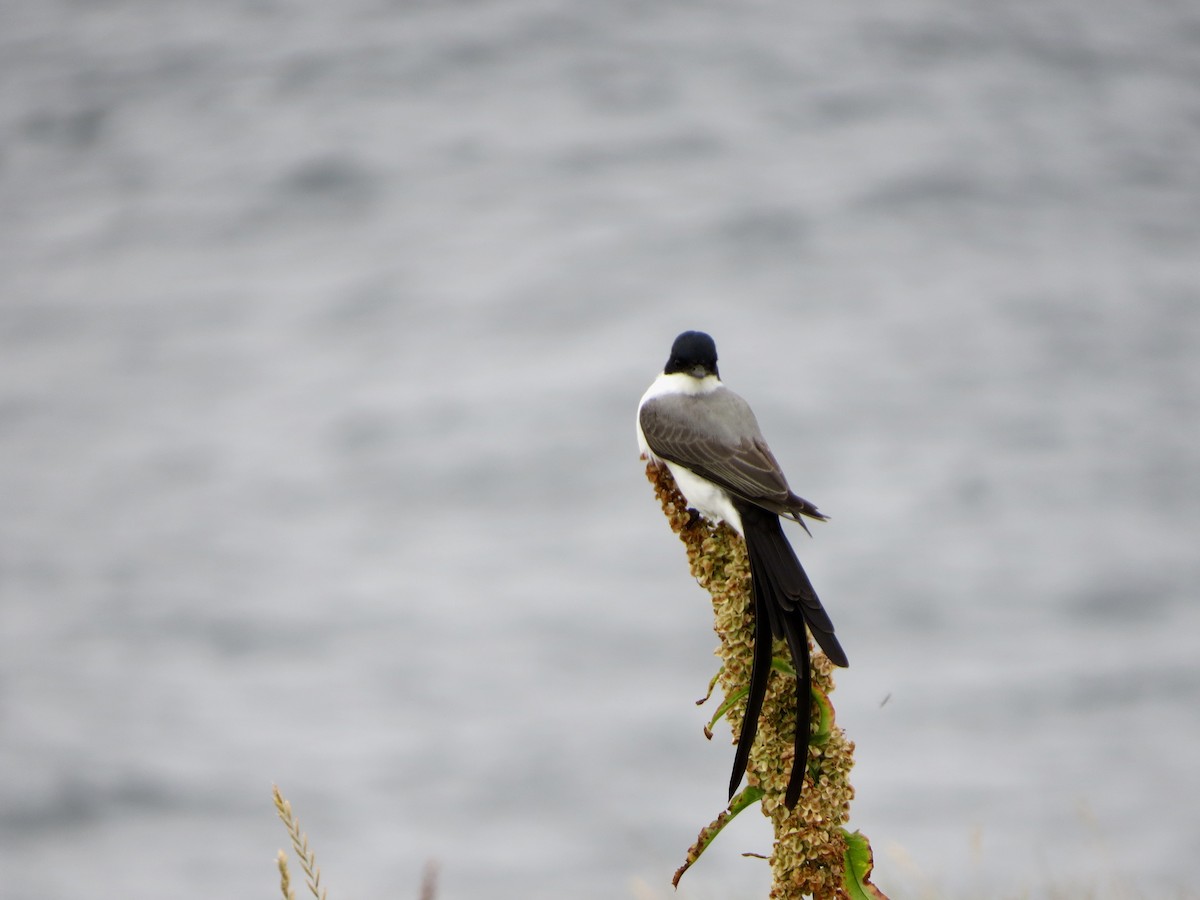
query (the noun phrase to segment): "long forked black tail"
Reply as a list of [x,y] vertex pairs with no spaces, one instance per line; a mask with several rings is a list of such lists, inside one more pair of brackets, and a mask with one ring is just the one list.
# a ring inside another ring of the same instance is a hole
[[785,796],[785,804],[791,809],[800,798],[806,768],[811,726],[811,674],[809,648],[805,627],[811,631],[817,643],[834,664],[845,667],[849,662],[835,635],[833,626],[783,531],[778,515],[748,504],[739,504],[751,572],[755,625],[754,654],[745,715],[741,727],[730,787],[731,798],[744,776],[770,674],[773,637],[786,639],[797,678],[795,741],[795,757]]
[[729,788],[729,798],[732,799],[745,774],[755,736],[772,664],[773,653],[771,624],[774,617],[770,614],[770,598],[765,594],[763,581],[752,574],[752,584],[754,628],[753,658],[745,711],[741,725]]

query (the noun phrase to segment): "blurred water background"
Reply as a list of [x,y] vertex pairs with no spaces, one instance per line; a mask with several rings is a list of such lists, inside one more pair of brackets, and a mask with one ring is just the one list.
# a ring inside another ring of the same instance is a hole
[[[1199,842],[1200,583],[1200,7],[1186,2],[745,3],[377,2],[13,2],[0,5],[0,889],[6,899],[275,896],[274,851],[286,843],[268,792],[279,781],[312,839],[333,897],[415,897],[425,861],[438,861],[441,898],[661,898],[696,831],[720,809],[732,753],[725,727],[707,744],[695,705],[715,667],[708,598],[692,581],[637,461],[632,412],[679,330],[701,327],[716,336],[725,381],[751,401],[795,488],[833,517],[811,540],[792,534],[852,659],[834,701],[858,752],[853,823],[874,841],[877,882],[896,900],[921,897],[1180,896]],[[747,813],[684,879],[681,898],[764,897],[769,836],[764,821]]]

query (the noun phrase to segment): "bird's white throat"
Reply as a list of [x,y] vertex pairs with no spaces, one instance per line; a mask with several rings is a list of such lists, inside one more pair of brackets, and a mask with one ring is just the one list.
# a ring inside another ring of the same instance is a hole
[[660,373],[644,394],[639,405],[643,404],[649,399],[668,394],[700,395],[710,393],[722,387],[722,381],[715,375],[708,375],[702,378],[698,378],[685,372],[668,373]]

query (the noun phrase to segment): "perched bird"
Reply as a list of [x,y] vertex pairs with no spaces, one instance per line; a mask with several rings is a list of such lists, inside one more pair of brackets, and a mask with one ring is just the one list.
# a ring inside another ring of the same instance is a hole
[[806,625],[821,649],[834,665],[845,667],[849,662],[835,635],[834,627],[781,527],[781,515],[809,530],[801,517],[826,520],[813,504],[792,492],[746,401],[723,385],[718,374],[716,343],[704,332],[688,331],[677,336],[663,371],[644,394],[638,407],[637,430],[641,454],[659,464],[665,464],[690,507],[712,523],[726,522],[744,538],[751,571],[754,623],[754,647],[750,682],[729,789],[731,799],[744,776],[763,703],[772,662],[772,636],[787,640],[797,678],[795,754],[784,803],[792,809],[801,795],[810,739],[811,674]]

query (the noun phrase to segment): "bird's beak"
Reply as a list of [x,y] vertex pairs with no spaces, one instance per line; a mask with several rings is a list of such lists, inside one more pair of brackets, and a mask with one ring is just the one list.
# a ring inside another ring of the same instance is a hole
[[710,374],[704,366],[696,365],[689,371],[696,379],[702,379]]

